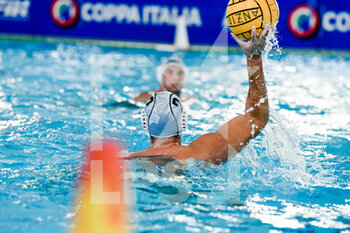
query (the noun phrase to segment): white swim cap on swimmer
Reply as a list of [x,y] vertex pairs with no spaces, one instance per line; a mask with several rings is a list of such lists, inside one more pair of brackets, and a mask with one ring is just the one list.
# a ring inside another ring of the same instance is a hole
[[179,135],[186,129],[186,115],[183,110],[181,102],[178,96],[169,92],[162,92],[158,93],[155,93],[148,101],[145,108],[142,113],[142,123],[144,128],[149,132],[150,136],[157,138],[166,138]]
[[165,70],[170,66],[174,66],[181,67],[183,70],[185,74],[185,78],[186,77],[187,71],[186,67],[182,60],[176,57],[170,57],[163,61],[161,65],[157,68],[157,78],[160,83],[162,83],[163,73],[164,75]]

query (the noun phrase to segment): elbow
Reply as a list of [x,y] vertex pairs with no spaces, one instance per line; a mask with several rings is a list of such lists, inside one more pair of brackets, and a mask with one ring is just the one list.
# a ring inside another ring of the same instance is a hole
[[262,99],[261,98],[260,102],[253,107],[251,108],[246,112],[251,119],[255,123],[253,123],[258,129],[263,130],[268,123],[269,121],[269,103],[267,97]]
[[258,121],[257,119],[258,125],[258,127],[261,129],[259,130],[263,130],[266,126],[268,124],[270,115],[269,113],[269,109],[267,107],[267,109],[263,111],[260,115]]
[[255,135],[252,137],[255,137],[259,135],[265,128],[269,121],[269,116],[268,114],[262,118],[258,119],[259,120],[254,121],[255,129],[252,133]]
[[255,132],[256,136],[265,128],[269,121],[269,112],[268,107],[266,110],[262,111],[261,111],[257,114],[253,114],[250,116],[252,120],[253,125],[254,125],[256,130]]
[[260,128],[264,129],[267,124],[268,124],[269,120],[269,116],[270,114],[269,109],[269,105],[268,105],[264,106],[264,107],[260,109],[258,116],[259,120],[258,118]]

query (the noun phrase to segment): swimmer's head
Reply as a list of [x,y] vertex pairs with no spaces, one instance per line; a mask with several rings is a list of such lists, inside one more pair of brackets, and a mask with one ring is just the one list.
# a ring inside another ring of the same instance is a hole
[[186,115],[183,110],[182,104],[178,96],[172,93],[168,92],[159,92],[161,93],[156,93],[147,101],[145,109],[142,114],[142,119],[143,127],[148,130],[151,137],[158,138],[167,138],[175,136],[179,136],[185,130],[186,126]]
[[174,93],[180,93],[182,89],[184,86],[186,73],[186,69],[185,65],[181,59],[175,57],[171,57],[167,59],[158,67],[157,72],[157,77],[163,88],[167,91]]

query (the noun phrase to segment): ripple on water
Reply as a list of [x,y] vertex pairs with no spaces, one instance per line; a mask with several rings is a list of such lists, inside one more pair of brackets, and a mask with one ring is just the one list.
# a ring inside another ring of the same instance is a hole
[[[268,56],[265,65],[270,100],[271,116],[270,122],[264,132],[237,156],[224,165],[212,167],[194,160],[189,161],[187,177],[174,180],[135,172],[129,175],[135,179],[140,177],[148,182],[136,180],[134,184],[138,192],[138,202],[131,214],[134,229],[141,232],[230,232],[235,230],[241,232],[295,232],[306,231],[315,232],[329,228],[337,232],[349,229],[349,190],[350,172],[349,156],[350,126],[349,115],[350,97],[348,77],[344,72],[349,66],[349,58],[324,54],[288,53],[281,54],[277,51]],[[89,45],[0,41],[0,205],[0,228],[13,232],[47,232],[47,225],[55,232],[64,232],[69,227],[74,199],[75,183],[81,169],[83,148],[92,131],[104,130],[107,136],[119,136],[130,152],[145,149],[149,144],[148,134],[142,131],[139,120],[140,108],[124,106],[101,111],[104,120],[100,122],[93,119],[90,114],[101,110],[94,103],[112,100],[125,100],[141,92],[157,88],[155,68],[162,58],[172,53],[150,50],[120,50]],[[185,95],[197,97],[183,102],[189,114],[189,130],[184,136],[184,142],[189,143],[201,134],[214,131],[224,122],[237,115],[243,113],[248,84],[244,57],[237,53],[228,54],[192,52],[179,54],[188,65],[190,77],[187,81]],[[98,56],[110,59],[101,60],[103,81],[92,88],[92,82],[99,74],[92,71],[91,59]],[[181,190],[187,201],[173,204],[159,198],[159,194],[169,194]]]

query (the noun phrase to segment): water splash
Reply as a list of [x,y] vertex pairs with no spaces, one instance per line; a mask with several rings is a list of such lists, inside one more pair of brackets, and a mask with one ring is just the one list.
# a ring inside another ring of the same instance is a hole
[[[188,177],[174,180],[156,176],[149,178],[148,183],[135,183],[140,192],[140,201],[132,214],[139,230],[160,231],[171,228],[178,232],[195,231],[210,231],[227,232],[233,228],[242,231],[259,228],[276,229],[279,220],[276,216],[282,215],[316,231],[320,228],[344,229],[348,222],[349,216],[347,211],[349,199],[349,133],[350,123],[348,119],[350,102],[348,75],[342,71],[349,68],[349,58],[325,54],[289,53],[280,54],[272,48],[264,62],[271,109],[271,120],[264,133],[249,144],[247,148],[224,165],[212,167],[200,161],[190,161],[188,167]],[[45,232],[48,224],[56,231],[64,231],[69,225],[66,216],[71,216],[70,194],[75,191],[74,184],[80,169],[81,151],[85,141],[89,136],[90,117],[88,109],[90,97],[90,67],[86,66],[92,54],[121,54],[120,60],[134,55],[136,60],[143,56],[149,56],[152,61],[160,61],[161,57],[172,55],[151,50],[125,50],[121,51],[85,45],[11,42],[14,45],[0,43],[2,61],[0,65],[1,81],[0,101],[10,103],[12,107],[2,110],[0,142],[0,194],[5,227],[11,232]],[[185,94],[198,98],[184,103],[189,109],[189,132],[184,137],[184,142],[189,143],[202,134],[215,131],[228,119],[243,113],[248,86],[245,57],[234,52],[223,59],[221,54],[209,54],[192,52],[184,54],[184,59],[195,78],[187,80]],[[158,87],[153,67],[127,68],[106,69],[102,91],[110,98],[130,98],[142,92]],[[139,126],[139,109],[122,106],[105,110],[101,126],[107,134],[120,136],[131,152],[145,149],[149,144],[149,139]],[[168,194],[176,190],[168,186],[176,183],[191,195],[188,202],[173,204],[154,202],[155,195],[160,191]],[[208,57],[205,66],[192,67],[199,57]],[[241,196],[244,205],[238,205],[231,197]],[[145,173],[131,173],[133,179]],[[148,184],[154,182],[162,184],[151,188]],[[198,196],[210,201],[196,202]],[[273,212],[263,215],[266,209]],[[255,199],[257,193],[262,201]],[[331,222],[322,220],[330,217]]]

